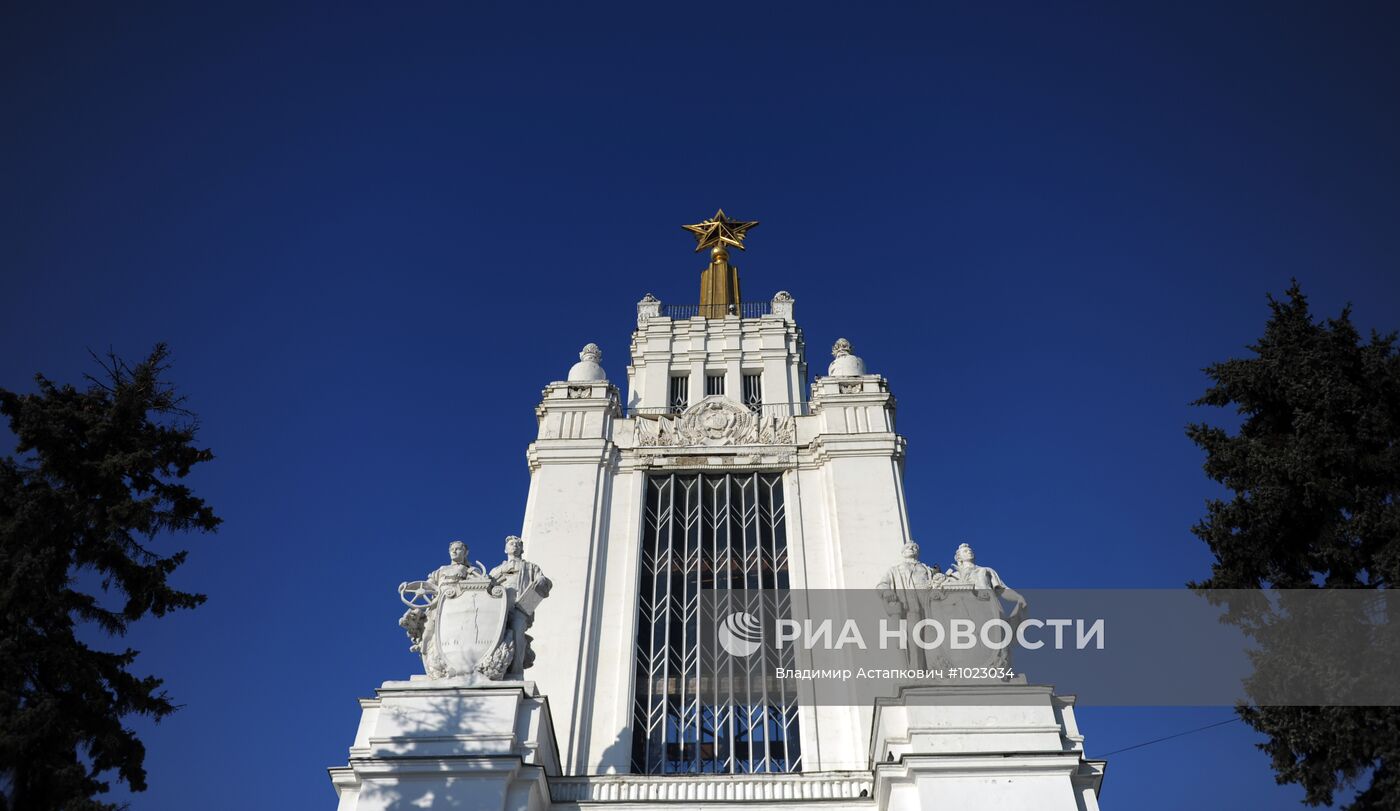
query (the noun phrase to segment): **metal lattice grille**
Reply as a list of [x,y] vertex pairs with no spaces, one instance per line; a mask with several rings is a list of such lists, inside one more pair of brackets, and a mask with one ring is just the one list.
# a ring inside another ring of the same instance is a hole
[[761,374],[755,373],[748,373],[743,375],[743,398],[745,404],[756,413],[760,412],[763,403]]
[[726,595],[726,605],[737,605],[770,625],[773,612],[785,613],[787,606],[773,603],[773,592],[785,594],[789,586],[782,473],[712,474],[690,473],[648,477],[644,507],[631,770],[642,774],[793,772],[801,771],[798,703],[790,688],[775,680],[754,677],[778,666],[791,667],[792,646],[780,651],[768,646],[744,659],[720,650],[713,636],[700,633],[704,627],[714,628],[720,617],[706,615],[719,612],[714,600],[701,600],[701,593]]
[[675,375],[670,378],[668,405],[674,413],[679,413],[685,410],[689,402],[689,376]]

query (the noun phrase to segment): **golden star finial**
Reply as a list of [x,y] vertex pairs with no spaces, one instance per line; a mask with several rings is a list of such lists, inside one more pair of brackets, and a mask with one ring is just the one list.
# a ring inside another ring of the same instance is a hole
[[697,240],[696,252],[712,246],[732,245],[742,250],[746,249],[743,243],[747,230],[758,225],[757,221],[739,221],[728,218],[721,208],[715,216],[700,223],[691,225],[682,225],[684,229],[693,233]]

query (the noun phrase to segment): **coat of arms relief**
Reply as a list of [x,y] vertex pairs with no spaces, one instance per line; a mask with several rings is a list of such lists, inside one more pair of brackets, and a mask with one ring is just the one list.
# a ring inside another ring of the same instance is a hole
[[791,444],[795,442],[795,420],[790,416],[766,416],[721,395],[710,395],[693,404],[677,415],[664,415],[654,419],[638,419],[637,424],[637,442],[639,446],[652,447],[705,446],[768,444]]

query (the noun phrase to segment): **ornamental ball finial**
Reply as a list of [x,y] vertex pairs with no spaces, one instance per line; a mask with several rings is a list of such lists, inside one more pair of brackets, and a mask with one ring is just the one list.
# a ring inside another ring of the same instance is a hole
[[606,381],[606,375],[599,362],[602,356],[600,348],[594,343],[590,342],[583,347],[579,354],[580,360],[570,370],[567,378],[567,382],[597,382]]
[[842,377],[858,376],[866,374],[863,360],[854,354],[851,342],[844,338],[839,338],[835,343],[832,350],[833,360],[829,366],[828,375]]

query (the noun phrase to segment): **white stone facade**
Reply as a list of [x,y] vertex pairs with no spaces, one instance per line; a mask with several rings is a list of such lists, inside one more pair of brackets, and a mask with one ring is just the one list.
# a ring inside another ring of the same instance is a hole
[[[828,372],[808,385],[803,334],[793,318],[794,299],[781,292],[760,317],[674,318],[651,294],[639,302],[625,395],[608,380],[607,363],[590,344],[565,379],[545,386],[537,411],[538,434],[526,451],[531,477],[522,530],[528,560],[541,564],[555,583],[531,630],[538,661],[526,674],[538,692],[517,688],[510,708],[498,690],[483,700],[494,715],[469,718],[468,731],[434,730],[447,748],[432,755],[454,785],[475,785],[466,804],[395,805],[369,799],[400,796],[368,788],[393,754],[418,753],[423,744],[408,744],[384,714],[399,702],[461,701],[417,683],[389,683],[367,702],[349,767],[333,770],[342,810],[425,807],[510,808],[757,808],[904,809],[909,808],[1096,809],[1103,764],[1085,760],[1070,698],[1056,697],[1048,687],[1006,685],[1017,701],[948,708],[923,693],[914,704],[893,700],[874,706],[800,706],[802,771],[789,774],[630,775],[644,491],[648,476],[677,471],[780,472],[786,510],[787,565],[792,589],[872,589],[910,539],[902,475],[906,445],[895,426],[896,405],[885,377],[871,373],[843,339]],[[743,400],[761,390],[761,405]],[[687,393],[684,407],[674,401],[678,390]],[[466,759],[481,758],[479,776]]]
[[[529,673],[551,700],[559,730],[562,766],[568,774],[626,773],[629,767],[633,663],[643,484],[648,473],[672,470],[783,470],[789,516],[788,543],[793,589],[871,588],[910,536],[901,479],[905,440],[895,432],[895,402],[883,377],[872,374],[817,378],[807,397],[803,334],[793,319],[789,296],[782,316],[671,319],[660,315],[659,303],[642,300],[633,341],[626,409],[612,387],[550,384],[538,411],[541,429],[528,453],[533,474],[523,530],[531,557],[582,576],[558,586],[532,631],[540,648],[553,652]],[[778,438],[739,435],[677,446],[658,446],[647,439],[659,423],[669,421],[670,378],[686,376],[689,392],[703,392],[707,375],[724,374],[727,399],[741,390],[743,374],[761,374],[764,418],[791,420],[792,431]],[[871,709],[804,708],[802,751],[809,770],[842,771],[865,764]]]

